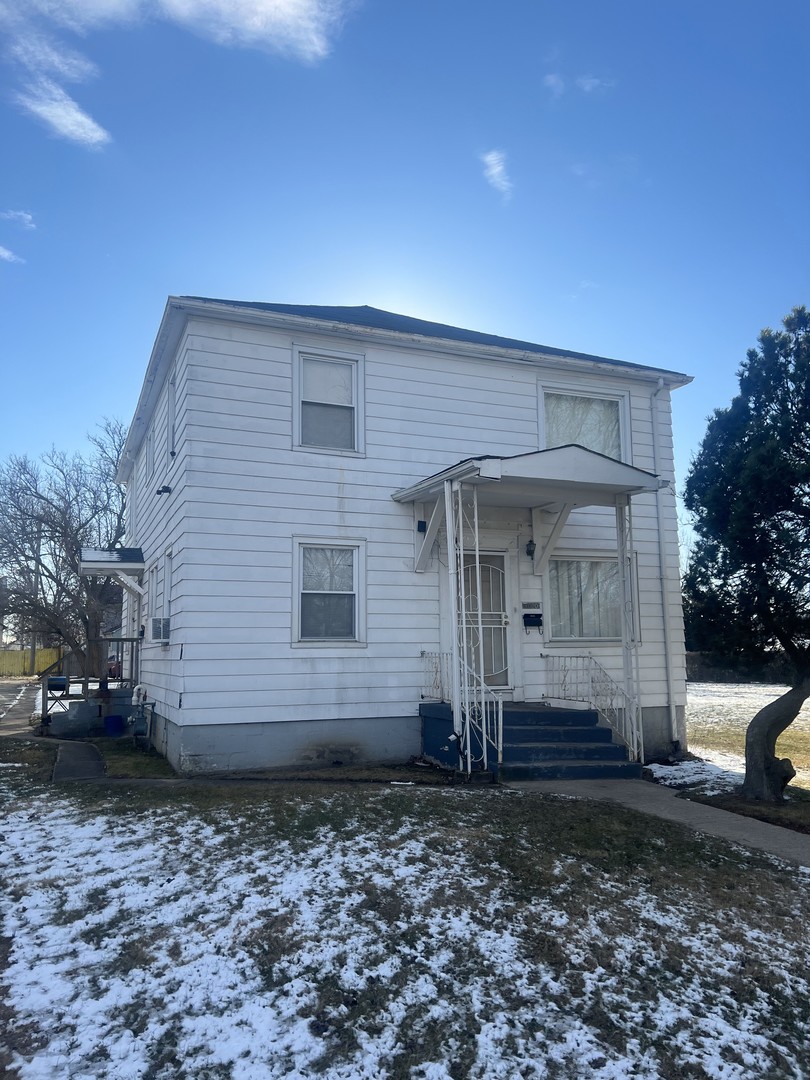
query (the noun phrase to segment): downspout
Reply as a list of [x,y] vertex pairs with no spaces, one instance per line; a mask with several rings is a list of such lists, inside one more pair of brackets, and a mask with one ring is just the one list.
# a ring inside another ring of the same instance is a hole
[[[677,716],[674,700],[674,687],[671,652],[671,633],[669,619],[669,607],[665,575],[666,561],[666,550],[664,536],[664,512],[662,498],[662,491],[659,487],[655,492],[657,520],[659,571],[661,590],[665,668],[671,741],[675,750],[680,748]],[[664,379],[659,377],[656,389],[652,393],[650,399],[652,426],[653,458],[653,472],[659,476],[659,443],[658,398],[664,389]]]

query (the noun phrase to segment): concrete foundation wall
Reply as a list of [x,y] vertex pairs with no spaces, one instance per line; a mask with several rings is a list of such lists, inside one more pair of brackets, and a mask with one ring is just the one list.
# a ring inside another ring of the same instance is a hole
[[419,716],[267,723],[180,726],[159,716],[154,716],[152,728],[152,741],[158,751],[164,754],[175,769],[183,775],[238,772],[288,766],[370,763],[385,764],[404,763],[421,752],[421,725]]
[[[644,757],[646,762],[656,761],[668,758],[674,752],[670,710],[665,706],[642,708],[642,717],[644,740]],[[675,707],[677,732],[674,737],[679,741],[681,751],[686,749],[685,707],[680,705]]]

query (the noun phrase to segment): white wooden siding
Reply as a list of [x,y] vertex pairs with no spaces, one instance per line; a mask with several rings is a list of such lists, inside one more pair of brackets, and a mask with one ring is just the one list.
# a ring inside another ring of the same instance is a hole
[[[172,634],[166,647],[144,642],[141,672],[162,714],[187,725],[414,714],[418,705],[423,673],[420,651],[441,648],[440,567],[435,557],[426,574],[415,574],[413,508],[393,503],[390,493],[469,456],[522,454],[539,448],[538,381],[626,394],[632,424],[627,443],[634,466],[653,469],[651,406],[659,409],[659,470],[672,479],[669,403],[665,392],[651,405],[654,384],[621,371],[573,377],[562,360],[522,363],[472,358],[314,334],[304,335],[209,320],[191,320],[174,358],[177,457],[165,461],[167,387],[160,392],[153,421],[157,452],[154,477],[146,480],[143,448],[133,470],[137,493],[136,542],[144,549],[147,566],[157,563],[160,614],[165,550],[172,550]],[[366,597],[367,645],[293,642],[292,536],[298,534],[335,541],[364,539],[367,553]],[[319,351],[361,351],[365,357],[365,454],[357,457],[293,449],[293,341]],[[662,664],[663,625],[655,497],[634,499],[633,522],[644,628],[640,659],[643,705],[665,704],[666,688]],[[496,515],[484,528],[509,528],[520,580],[514,591],[514,648],[519,650],[526,692],[542,687],[541,637],[523,633],[520,604],[527,599],[542,601],[542,584],[521,552],[531,533],[528,509]],[[558,544],[565,551],[615,550],[614,512],[584,509],[573,514]],[[677,533],[672,499],[666,493],[667,559],[677,568]],[[599,645],[600,658],[619,676],[622,670],[619,648]],[[666,581],[676,633],[677,572]],[[173,488],[170,495],[154,494],[165,483]],[[676,676],[683,665],[675,655]]]

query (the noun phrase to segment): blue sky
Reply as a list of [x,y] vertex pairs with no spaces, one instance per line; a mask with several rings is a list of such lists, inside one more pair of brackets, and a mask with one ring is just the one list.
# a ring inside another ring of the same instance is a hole
[[807,108],[810,86],[810,8],[804,0],[505,0],[500,4],[457,0],[0,0],[0,146],[0,355],[3,360],[0,455],[85,447],[84,436],[104,414],[130,420],[166,296],[176,294],[297,303],[364,304],[503,335],[689,372],[696,383],[674,395],[679,482],[714,407],[726,405],[735,391],[737,367],[761,329],[810,299]]

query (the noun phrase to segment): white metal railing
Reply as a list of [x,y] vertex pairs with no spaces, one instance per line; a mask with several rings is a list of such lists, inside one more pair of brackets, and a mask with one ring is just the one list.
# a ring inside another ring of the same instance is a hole
[[[460,748],[466,771],[470,772],[473,764],[481,763],[483,769],[488,769],[494,762],[501,763],[503,750],[503,700],[462,660],[460,666],[461,715]],[[452,652],[423,651],[421,655],[424,663],[422,700],[452,702]]]
[[421,694],[422,700],[437,701],[450,701],[452,682],[451,670],[452,656],[450,652],[422,651],[421,655],[423,662],[423,686]]
[[593,708],[627,746],[634,760],[643,760],[643,737],[637,700],[615,681],[612,677],[592,655],[563,656],[544,654],[546,662],[546,699],[584,703]]
[[[462,662],[462,753],[468,775],[472,770],[472,765],[480,763],[485,771],[493,764],[500,766],[502,762],[503,738],[503,702],[501,696],[493,691],[479,676]],[[493,752],[495,760],[491,761]]]

